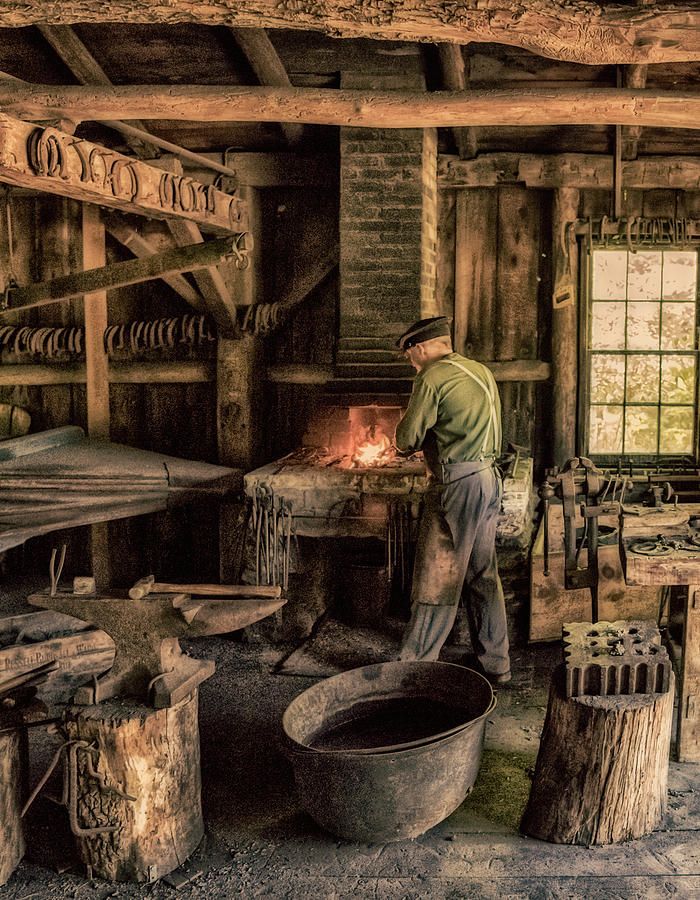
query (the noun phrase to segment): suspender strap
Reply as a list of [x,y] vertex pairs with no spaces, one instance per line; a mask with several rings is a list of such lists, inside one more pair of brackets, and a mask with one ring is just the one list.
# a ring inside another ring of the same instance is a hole
[[493,386],[487,381],[483,380],[465,366],[455,360],[443,359],[442,362],[447,363],[456,367],[478,384],[485,393],[488,399],[490,420],[486,432],[481,451],[482,459],[486,454],[491,430],[493,434],[494,455],[498,454],[501,441],[501,437],[499,433],[499,424],[497,419],[495,398],[493,394]]

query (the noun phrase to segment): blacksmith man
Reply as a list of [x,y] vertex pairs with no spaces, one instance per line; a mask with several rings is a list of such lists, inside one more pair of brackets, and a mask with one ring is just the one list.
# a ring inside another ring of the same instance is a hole
[[422,450],[431,476],[420,526],[413,578],[411,619],[405,631],[400,654],[401,660],[436,660],[455,620],[463,584],[468,587],[467,610],[472,640],[480,667],[493,684],[510,681],[510,664],[504,596],[498,572],[495,544],[497,520],[500,509],[501,481],[493,463],[501,450],[501,405],[496,383],[488,367],[453,352],[448,319],[443,316],[419,320],[400,337],[397,344],[417,371],[408,408],[396,428],[396,447],[403,452]]

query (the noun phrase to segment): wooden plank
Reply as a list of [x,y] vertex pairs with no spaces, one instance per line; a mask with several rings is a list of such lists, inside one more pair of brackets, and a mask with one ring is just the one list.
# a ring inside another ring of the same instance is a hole
[[700,583],[688,584],[688,590],[685,606],[685,613],[683,635],[683,648],[681,666],[681,683],[679,695],[679,710],[677,724],[677,754],[680,762],[700,762]]
[[[623,144],[621,150],[623,160],[633,160],[637,158],[639,137],[641,137],[642,129],[640,126],[627,126],[622,129],[621,136]],[[644,65],[634,65],[626,67],[624,74],[624,84],[626,88],[643,89],[646,87],[648,71],[648,66]]]
[[552,387],[552,464],[562,466],[566,460],[575,456],[576,444],[578,371],[578,249],[575,236],[569,227],[578,217],[580,195],[578,190],[573,188],[559,188],[554,193],[552,215],[552,264],[555,272],[554,301],[552,305],[551,343],[553,380]]
[[[214,319],[222,336],[230,336],[236,332],[236,306],[228,286],[219,270],[214,264],[205,268],[200,268],[193,272],[194,279],[205,301],[208,310]],[[202,243],[204,239],[198,226],[194,222],[169,220],[168,225],[178,245],[182,247]]]
[[536,357],[537,341],[537,291],[540,256],[539,249],[539,232],[540,228],[539,211],[531,193],[521,186],[504,186],[499,189],[498,200],[498,249],[496,279],[495,358],[501,360]]
[[190,85],[64,86],[5,83],[0,83],[0,107],[12,115],[33,120],[59,119],[103,121],[140,118],[152,120],[215,122],[290,122],[342,126],[389,128],[414,128],[513,125],[635,125],[665,128],[697,128],[700,121],[700,95],[694,91],[635,90],[620,88],[559,88],[533,87],[429,93],[415,91]]
[[[292,86],[283,64],[264,28],[230,28],[231,33],[246,57],[261,85],[278,86]],[[281,128],[289,145],[293,147],[297,145],[302,141],[304,134],[303,126],[291,123],[281,123]]]
[[[149,362],[109,363],[109,380],[111,384],[186,383],[207,382],[214,380],[213,364],[206,361],[173,361],[169,362]],[[87,376],[84,365],[40,364],[8,364],[0,367],[0,386],[31,385],[61,385],[86,383]]]
[[13,289],[10,296],[11,307],[0,312],[0,320],[20,310],[41,307],[82,295],[87,295],[101,290],[127,286],[170,274],[205,268],[235,254],[236,238],[227,237],[174,249],[146,258],[129,260],[108,265],[98,269],[93,269],[55,278],[51,280]]
[[700,58],[700,13],[694,0],[674,3],[670,9],[655,1],[636,8],[615,4],[604,6],[585,0],[572,4],[554,0],[541,0],[536,4],[519,4],[503,0],[486,4],[462,4],[449,9],[427,0],[383,6],[340,3],[316,5],[292,3],[272,4],[267,0],[248,0],[244,5],[219,2],[204,4],[190,0],[171,0],[166,4],[136,4],[131,0],[113,0],[107,5],[97,5],[91,0],[70,0],[48,10],[41,4],[6,4],[0,11],[0,27],[20,27],[48,21],[57,24],[120,22],[133,23],[187,23],[317,31],[336,37],[369,38],[381,40],[466,43],[473,42],[500,43],[521,47],[540,56],[594,65],[690,61]]
[[[552,154],[483,153],[475,160],[460,160],[456,156],[440,155],[438,159],[438,184],[440,188],[462,188],[498,185],[504,183],[523,182],[530,188],[555,188],[559,187],[612,189],[613,171],[613,158],[609,155],[595,155],[574,153]],[[623,182],[627,188],[675,188],[689,190],[700,188],[700,160],[691,156],[650,156],[643,159],[623,162]]]
[[485,189],[458,193],[457,200],[455,254],[455,350],[480,360],[493,360],[495,356],[495,342],[497,209],[497,195],[494,190]]
[[[52,128],[41,128],[0,113],[0,181],[15,185],[104,205],[155,218],[189,219],[210,230],[221,233],[244,232],[247,227],[245,205],[240,200],[214,188],[168,172]],[[30,154],[29,148],[30,138],[38,153]]]
[[438,313],[448,316],[453,316],[455,312],[456,236],[456,191],[439,191],[437,197],[437,213],[438,219],[437,230],[438,234],[436,268],[436,301]]

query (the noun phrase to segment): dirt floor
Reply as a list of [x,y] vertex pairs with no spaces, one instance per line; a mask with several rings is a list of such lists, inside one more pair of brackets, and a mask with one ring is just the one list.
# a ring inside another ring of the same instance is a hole
[[[514,653],[514,682],[498,692],[498,706],[489,717],[480,775],[473,793],[455,813],[420,838],[383,845],[365,845],[343,842],[320,830],[298,804],[290,765],[281,751],[280,718],[289,702],[319,677],[276,673],[279,668],[304,672],[304,661],[288,647],[284,653],[263,643],[245,644],[236,639],[210,638],[190,643],[191,654],[215,660],[216,674],[202,686],[200,701],[203,806],[207,833],[203,843],[183,869],[196,877],[177,891],[162,880],[146,886],[118,885],[88,879],[74,855],[64,810],[43,800],[31,814],[27,857],[0,894],[9,900],[127,897],[286,898],[377,898],[383,900],[457,900],[461,898],[587,898],[631,898],[700,898],[700,765],[670,763],[668,814],[658,832],[629,844],[592,848],[551,845],[520,836],[517,826],[527,798],[545,710],[550,673],[561,652],[555,645],[545,645]],[[12,612],[21,608],[20,594],[0,588],[0,611]],[[36,779],[50,748],[39,736],[34,738]],[[361,664],[363,647],[371,659],[381,650],[368,639],[358,645],[356,661]],[[329,623],[326,656],[339,634],[337,623]]]

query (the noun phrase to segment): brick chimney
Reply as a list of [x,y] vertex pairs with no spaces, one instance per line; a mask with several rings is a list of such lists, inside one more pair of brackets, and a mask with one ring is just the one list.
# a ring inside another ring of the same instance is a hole
[[[394,340],[416,319],[438,314],[435,297],[437,222],[437,129],[376,129],[341,127],[340,133],[340,297],[338,375],[379,377],[406,374],[406,365],[396,358]],[[425,90],[421,76],[352,76],[343,77],[342,87],[370,90]]]

